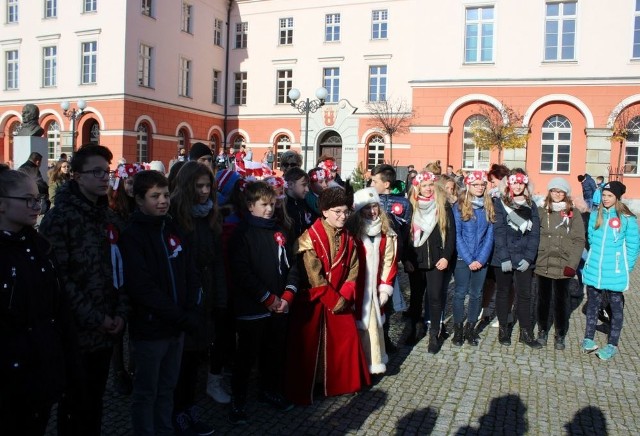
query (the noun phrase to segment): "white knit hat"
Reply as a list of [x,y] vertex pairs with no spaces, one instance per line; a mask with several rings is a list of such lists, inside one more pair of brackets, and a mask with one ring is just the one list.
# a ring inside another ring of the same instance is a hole
[[380,204],[380,198],[374,187],[368,187],[355,192],[354,197],[354,211],[357,212],[364,207],[370,204]]
[[566,195],[570,195],[571,193],[571,189],[569,184],[566,179],[565,179],[561,177],[556,177],[552,179],[548,182],[547,188],[549,192],[552,189],[557,189],[562,191],[566,193]]
[[166,174],[165,167],[162,161],[156,160],[158,161],[152,161],[149,166],[150,168],[148,169],[157,171],[163,174]]

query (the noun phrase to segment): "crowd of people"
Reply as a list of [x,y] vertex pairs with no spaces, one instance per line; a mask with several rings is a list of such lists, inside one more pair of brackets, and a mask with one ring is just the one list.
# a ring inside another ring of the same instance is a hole
[[[38,157],[19,171],[0,165],[0,334],[6,349],[0,358],[0,418],[8,434],[44,434],[52,407],[57,402],[59,435],[98,435],[101,431],[103,399],[110,368],[122,393],[131,394],[131,424],[135,435],[211,434],[214,428],[200,420],[196,400],[205,393],[217,402],[229,405],[229,420],[235,424],[247,423],[247,403],[255,390],[258,400],[284,412],[318,398],[357,392],[381,377],[396,346],[389,338],[390,313],[402,311],[410,324],[407,346],[428,335],[428,353],[438,353],[451,332],[453,347],[478,346],[483,339],[479,321],[491,320],[490,303],[495,298],[499,343],[509,347],[514,326],[519,326],[519,341],[534,350],[546,346],[553,326],[555,349],[564,350],[570,315],[569,282],[577,275],[587,289],[586,328],[580,350],[608,361],[617,354],[623,320],[624,296],[640,248],[637,219],[622,201],[626,186],[618,181],[599,180],[586,205],[572,200],[569,182],[560,176],[549,180],[545,196],[536,204],[526,170],[495,164],[488,170],[455,174],[450,166],[443,174],[438,161],[410,172],[405,184],[397,179],[395,167],[383,163],[372,170],[367,186],[355,191],[349,181],[342,181],[335,159],[323,155],[309,172],[302,170],[302,156],[291,150],[276,157],[283,175],[272,170],[276,158],[270,149],[256,166],[245,151],[216,157],[206,144],[197,143],[174,160],[166,175],[163,167],[122,162],[111,172],[112,154],[106,146],[86,145],[53,166],[48,187],[38,175]],[[611,320],[605,346],[599,348],[594,334],[603,310]],[[452,333],[444,323],[450,280],[454,279]],[[397,275],[408,274],[410,295],[407,308]],[[206,386],[199,383],[198,371],[205,360],[207,368]],[[224,382],[224,373],[231,373],[230,390]],[[531,291],[537,282],[537,303]]]

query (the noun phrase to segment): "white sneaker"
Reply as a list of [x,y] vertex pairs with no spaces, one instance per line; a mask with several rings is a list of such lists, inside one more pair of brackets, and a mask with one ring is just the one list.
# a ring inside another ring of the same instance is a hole
[[220,374],[215,375],[209,373],[208,375],[207,388],[206,392],[212,399],[218,403],[223,404],[228,404],[231,402],[231,398],[229,394],[225,391],[222,385],[222,375]]

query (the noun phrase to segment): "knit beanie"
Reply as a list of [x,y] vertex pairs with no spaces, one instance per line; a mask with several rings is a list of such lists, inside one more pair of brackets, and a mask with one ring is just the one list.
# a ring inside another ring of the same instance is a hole
[[189,161],[196,161],[200,158],[204,156],[209,156],[213,157],[213,154],[210,148],[206,145],[200,142],[196,142],[198,143],[193,144],[189,152]]
[[150,162],[149,167],[150,170],[154,170],[164,174],[166,173],[165,167],[162,161],[157,160],[155,161]]
[[622,183],[618,181],[611,181],[604,185],[603,190],[604,191],[609,191],[615,195],[618,200],[625,194],[626,190],[626,186]]
[[561,177],[556,177],[552,179],[548,183],[547,187],[548,191],[549,191],[553,189],[557,189],[563,191],[566,195],[570,195],[571,193],[571,189],[568,182],[563,178]]
[[236,183],[241,177],[239,173],[226,169],[216,172],[217,189],[219,193],[217,197],[217,201],[219,206],[224,205],[228,200]]
[[356,213],[364,207],[370,204],[380,204],[380,198],[377,192],[374,188],[370,187],[356,191],[354,195],[354,201],[353,208]]

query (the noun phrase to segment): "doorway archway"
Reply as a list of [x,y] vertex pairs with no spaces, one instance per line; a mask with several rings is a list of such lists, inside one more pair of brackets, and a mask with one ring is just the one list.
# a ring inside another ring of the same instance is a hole
[[342,139],[339,133],[335,131],[331,130],[326,132],[321,138],[319,145],[319,156],[316,156],[316,159],[322,156],[328,156],[333,158],[340,169],[342,166]]

